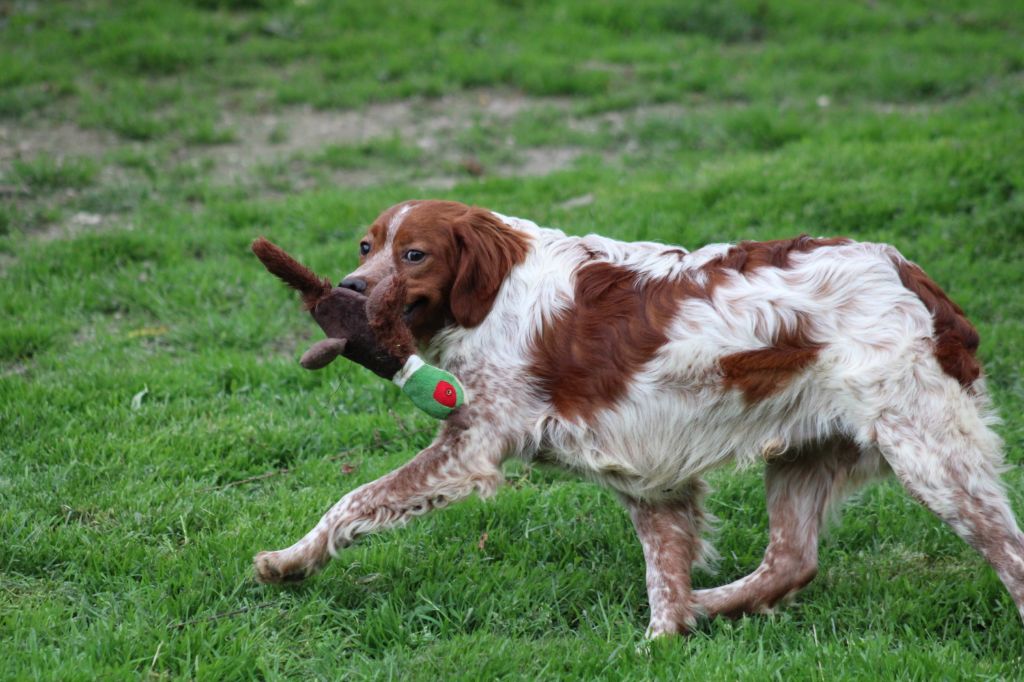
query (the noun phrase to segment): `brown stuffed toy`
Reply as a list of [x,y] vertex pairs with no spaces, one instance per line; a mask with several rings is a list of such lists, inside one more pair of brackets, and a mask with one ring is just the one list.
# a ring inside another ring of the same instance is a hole
[[415,341],[401,317],[405,296],[405,284],[400,278],[394,276],[379,283],[368,297],[349,289],[332,286],[328,279],[318,276],[271,242],[261,237],[252,242],[252,250],[270,272],[300,293],[303,304],[328,337],[316,343],[303,354],[300,363],[307,369],[321,369],[340,355],[399,385],[418,407],[437,419],[445,419],[464,403],[464,390],[456,378],[448,372],[424,363],[415,353]]

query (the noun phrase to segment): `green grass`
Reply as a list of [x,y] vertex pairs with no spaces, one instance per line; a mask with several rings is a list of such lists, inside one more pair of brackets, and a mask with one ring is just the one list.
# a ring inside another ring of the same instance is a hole
[[99,168],[93,159],[85,158],[76,158],[54,159],[47,156],[40,156],[31,161],[15,160],[11,171],[5,179],[9,182],[23,185],[35,191],[49,191],[65,188],[83,188],[93,184]]
[[[891,482],[875,486],[851,503],[822,544],[820,575],[792,605],[771,616],[707,623],[689,638],[642,646],[647,615],[643,558],[625,513],[608,492],[556,472],[510,464],[507,485],[492,502],[470,501],[348,549],[322,574],[297,588],[264,587],[252,580],[250,556],[294,541],[344,492],[388,472],[429,442],[434,427],[389,386],[349,364],[306,373],[295,359],[320,332],[247,250],[252,238],[263,233],[335,280],[355,266],[357,237],[380,210],[401,199],[428,194],[475,203],[567,230],[687,244],[810,233],[892,242],[926,269],[975,319],[1010,466],[1006,477],[1017,514],[1024,517],[1024,131],[1024,13],[1018,3],[607,2],[443,2],[349,3],[231,0],[181,3],[86,1],[0,6],[0,123],[41,142],[0,157],[0,626],[0,679],[262,678],[1017,679],[1024,668],[1024,630],[1003,587],[985,562]],[[292,105],[377,112],[375,103],[408,101],[412,119],[427,127],[460,103],[522,96],[527,106],[506,116],[456,114],[430,147],[411,129],[361,141],[326,139],[299,148]],[[715,542],[723,557],[716,576],[698,575],[699,587],[735,579],[757,566],[768,535],[759,470],[715,473],[709,507],[720,519]],[[576,155],[547,177],[502,175],[528,156],[570,150]],[[46,146],[46,131],[70,124],[107,141],[78,149]],[[259,144],[276,148],[248,167],[227,158]],[[245,121],[263,115],[280,117],[256,137]],[[473,178],[460,165],[473,158],[486,170]]]

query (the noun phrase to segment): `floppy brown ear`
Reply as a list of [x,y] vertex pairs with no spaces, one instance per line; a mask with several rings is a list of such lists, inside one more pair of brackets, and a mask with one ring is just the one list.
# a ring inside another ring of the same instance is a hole
[[456,243],[459,249],[458,264],[449,300],[449,305],[455,321],[463,327],[473,327],[479,325],[491,310],[500,287],[512,268],[524,260],[528,249],[528,236],[505,225],[490,212],[476,207],[472,207],[453,226]]

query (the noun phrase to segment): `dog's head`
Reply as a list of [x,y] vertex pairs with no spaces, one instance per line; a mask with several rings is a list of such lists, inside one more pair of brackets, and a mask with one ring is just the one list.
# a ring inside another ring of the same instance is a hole
[[398,274],[405,283],[404,317],[414,335],[423,342],[451,323],[470,328],[479,325],[490,311],[502,283],[512,268],[526,257],[529,236],[508,226],[487,210],[449,201],[407,201],[391,207],[377,218],[359,244],[360,266],[343,280],[340,285],[368,294],[387,277]]

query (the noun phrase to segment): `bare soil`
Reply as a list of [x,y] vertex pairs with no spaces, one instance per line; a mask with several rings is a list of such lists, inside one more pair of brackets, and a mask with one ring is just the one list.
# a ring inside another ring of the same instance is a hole
[[[48,240],[72,237],[84,231],[118,228],[119,216],[73,209],[78,192],[72,189],[40,196],[4,180],[16,159],[87,157],[97,160],[102,169],[96,182],[99,188],[120,188],[130,181],[132,173],[106,158],[114,150],[132,149],[142,151],[176,145],[169,156],[173,163],[204,168],[213,184],[251,186],[264,197],[305,190],[325,180],[310,177],[301,161],[332,145],[349,146],[393,137],[430,155],[430,175],[416,175],[411,184],[426,189],[448,189],[469,176],[543,176],[570,167],[584,151],[572,146],[519,147],[511,134],[495,142],[509,152],[507,161],[484,166],[457,143],[459,136],[476,124],[499,130],[530,109],[561,112],[569,128],[590,134],[602,128],[615,131],[652,116],[685,115],[679,105],[662,105],[589,116],[575,115],[569,98],[533,98],[505,92],[480,91],[430,99],[421,98],[372,105],[356,110],[320,110],[307,106],[288,107],[250,114],[225,107],[220,124],[234,131],[235,142],[212,145],[190,145],[170,137],[150,142],[129,142],[108,131],[83,128],[71,122],[38,121],[30,123],[0,122],[0,187],[6,199],[21,205],[66,207],[60,224],[41,224],[30,232],[33,239]],[[336,186],[361,187],[389,182],[392,172],[368,164],[366,168],[329,170],[327,181]],[[606,154],[610,160],[631,150],[627,144],[618,154]]]

